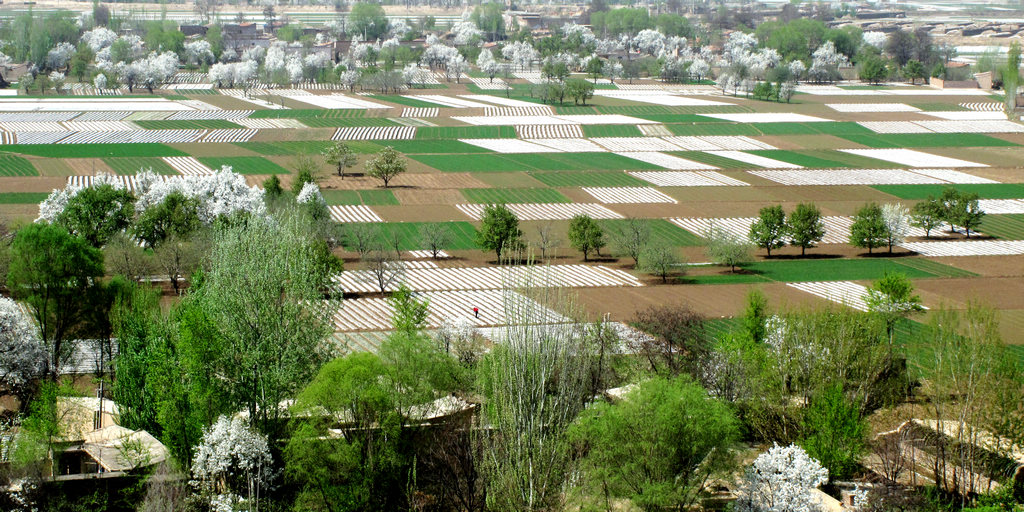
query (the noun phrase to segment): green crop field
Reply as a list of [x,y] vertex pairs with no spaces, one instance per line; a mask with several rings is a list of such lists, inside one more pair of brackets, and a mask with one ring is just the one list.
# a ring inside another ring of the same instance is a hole
[[845,134],[841,137],[852,142],[873,148],[962,147],[1001,147],[1018,146],[1018,144],[986,135],[971,133],[913,133],[911,134]]
[[622,172],[570,172],[530,172],[530,176],[551,187],[627,187],[650,186],[649,183]]
[[[333,143],[329,141],[281,141],[279,142],[245,142],[233,143],[237,146],[267,156],[286,156],[304,154],[318,155]],[[380,150],[381,146],[371,142],[363,141],[349,141],[348,146],[356,153],[373,153]]]
[[516,138],[515,128],[511,126],[458,126],[456,127],[421,127],[416,130],[416,139],[463,139],[486,138]]
[[872,280],[882,278],[886,272],[899,272],[910,278],[967,277],[975,274],[950,266],[918,258],[912,259],[864,258],[866,259],[812,259],[763,261],[742,265],[743,272],[733,274],[725,271],[710,276],[690,276],[682,278],[695,284],[733,284],[770,281],[783,282],[835,281],[844,280]]
[[585,137],[640,137],[644,135],[637,126],[633,125],[583,125],[582,130]]
[[853,134],[863,134],[870,135],[876,133],[855,122],[813,122],[803,123],[781,122],[779,123],[754,123],[753,125],[761,134],[768,135],[808,135],[823,134],[843,136]]
[[978,193],[980,198],[987,199],[1013,199],[1024,198],[1024,184],[1018,183],[987,183],[985,184],[956,184],[944,185],[940,184],[928,185],[876,185],[871,188],[902,199],[924,200],[930,196],[939,197],[946,188],[951,188],[964,192]]
[[0,204],[36,204],[41,202],[49,196],[49,193],[43,192],[5,192],[0,194]]
[[[426,224],[441,224],[450,230],[452,237],[451,243],[443,248],[451,250],[467,250],[478,249],[475,242],[476,228],[468,222],[459,221],[455,222],[434,223],[414,222],[369,224],[370,229],[377,230],[379,234],[378,239],[390,240],[396,233],[400,241],[398,247],[403,251],[428,249],[420,243],[419,229]],[[343,246],[348,246],[347,242],[343,241]]]
[[834,168],[838,167],[861,168],[902,168],[907,166],[860,155],[831,150],[802,150],[798,151],[780,150],[753,150],[747,152],[811,168]]
[[223,166],[230,166],[234,172],[241,174],[290,174],[289,170],[271,161],[261,157],[205,157],[197,159],[202,163],[212,169],[216,170]]
[[414,97],[398,95],[373,95],[371,98],[405,106],[412,107],[444,108],[444,106],[434,103],[414,98]]
[[489,204],[510,203],[569,203],[569,199],[554,189],[540,188],[502,188],[500,189],[465,189],[461,190],[462,195],[471,203]]
[[104,158],[103,161],[119,175],[131,175],[139,173],[142,170],[151,170],[157,174],[170,175],[179,175],[177,171],[163,160],[159,158],[137,157],[122,157],[120,158]]
[[398,205],[399,202],[391,190],[322,190],[323,196],[328,205],[366,205],[370,206],[381,205]]
[[692,114],[680,114],[643,114],[632,116],[643,119],[657,122],[663,124],[701,124],[730,123],[729,121]]
[[414,140],[405,140],[381,141],[380,144],[385,145],[389,145],[399,152],[409,154],[456,154],[479,153],[493,153],[492,150],[455,140],[431,139],[418,139]]
[[93,158],[116,157],[154,157],[177,156],[189,156],[188,154],[164,144],[152,143],[125,143],[121,144],[28,144],[5,146],[5,152],[55,158]]
[[722,156],[716,154],[698,151],[679,151],[667,153],[681,158],[714,166],[723,169],[748,169],[754,166],[748,163],[735,160]]
[[410,158],[429,166],[445,172],[499,172],[541,170],[553,171],[564,170],[622,170],[627,169],[634,170],[663,169],[659,166],[611,153],[545,153],[543,154],[482,154],[466,155],[456,158],[446,155],[411,155]]
[[[692,247],[704,245],[704,241],[699,237],[663,219],[648,219],[646,221],[651,231],[651,241],[658,244],[664,244],[677,247]],[[627,221],[618,219],[600,221],[606,226],[606,230]]]
[[1012,214],[1008,215],[986,215],[983,219],[979,231],[987,235],[1006,240],[1024,240],[1024,214]]
[[386,118],[352,118],[330,117],[305,117],[298,120],[309,127],[360,127],[383,126],[398,126],[400,125],[396,122]]
[[137,125],[148,130],[181,130],[204,129],[240,129],[244,126],[225,120],[219,119],[211,119],[209,120],[144,120],[132,121]]
[[40,172],[27,160],[20,157],[8,155],[0,155],[0,176],[38,176]]
[[749,124],[721,123],[701,123],[699,124],[666,124],[666,127],[675,135],[692,136],[709,135],[755,136],[761,135],[761,132]]

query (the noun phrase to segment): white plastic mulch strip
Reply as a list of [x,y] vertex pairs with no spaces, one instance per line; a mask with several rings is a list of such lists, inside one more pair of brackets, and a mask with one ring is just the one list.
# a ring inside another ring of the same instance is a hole
[[193,157],[164,157],[163,160],[174,169],[183,175],[190,175],[197,176],[214,174],[213,170]]
[[439,108],[433,107],[408,107],[402,109],[401,117],[439,117]]
[[670,137],[674,134],[664,125],[659,124],[657,125],[638,125],[637,127],[644,136],[661,137]]
[[[589,203],[514,203],[506,205],[516,216],[520,220],[568,220],[577,215],[583,214],[595,219],[620,219],[625,217],[599,204]],[[481,220],[486,204],[458,204],[454,206],[473,220]]]
[[709,186],[749,186],[749,184],[729,177],[714,171],[645,171],[641,172],[629,172],[628,174],[657,186],[676,187]]
[[1024,199],[982,199],[978,201],[981,210],[988,214],[1024,214]]
[[524,139],[547,139],[570,138],[584,138],[584,134],[580,125],[523,125],[515,127],[518,137]]
[[523,139],[527,142],[537,144],[563,152],[606,152],[607,150],[584,138],[548,138],[544,139]]
[[625,90],[604,89],[594,91],[595,96],[599,96],[643,103],[648,103],[667,106],[718,106],[731,105],[731,103],[702,99],[670,94],[662,90],[652,90],[648,91],[640,90]]
[[421,101],[438,104],[443,106],[457,108],[483,108],[492,107],[494,104],[468,100],[458,97],[438,95],[410,95],[407,97]]
[[206,135],[200,142],[209,143],[224,143],[247,142],[258,133],[256,129],[215,129],[209,131]]
[[15,133],[11,132],[0,132],[0,144],[6,145],[13,144],[17,143],[17,137]]
[[651,187],[583,187],[582,190],[593,197],[599,202],[607,204],[622,203],[669,203],[676,204],[677,200]]
[[411,117],[400,117],[396,118],[386,118],[402,126],[419,127],[433,127],[438,125],[424,119]]
[[66,127],[59,122],[51,121],[40,121],[36,122],[32,121],[26,122],[0,122],[0,130],[8,132],[52,132],[69,131]]
[[1006,119],[998,119],[994,120],[933,120],[911,121],[873,121],[859,122],[859,124],[877,133],[895,134],[904,133],[1024,133],[1024,126]]
[[16,133],[10,132],[3,132],[5,138],[4,143],[7,144],[53,144],[69,136],[70,132],[20,132]]
[[375,212],[367,206],[363,205],[333,205],[328,207],[331,218],[336,222],[343,223],[365,223],[370,222],[374,223],[383,222],[383,219]]
[[256,96],[266,95],[268,91],[257,91],[249,90],[248,94],[244,91],[240,89],[220,89],[221,94],[233,97],[239,100],[254,104],[261,107],[274,110],[279,109],[290,109],[276,101],[269,101]]
[[932,133],[930,130],[912,121],[866,121],[857,123],[875,133],[888,134],[915,133]]
[[[413,251],[407,251],[407,253],[411,258],[418,259],[430,259],[434,258],[433,252],[429,250],[415,250]],[[437,252],[437,258],[451,258],[450,254],[442,250]]]
[[802,166],[795,164],[739,151],[706,151],[706,153],[723,157],[757,166],[766,168],[785,169],[800,169]]
[[213,84],[189,83],[182,83],[180,84],[172,84],[165,86],[166,89],[171,90],[208,90],[213,88]]
[[0,122],[57,122],[70,120],[79,115],[77,112],[0,112]]
[[492,79],[493,81],[489,78],[479,78],[469,77],[470,81],[479,88],[483,90],[504,90],[506,87],[506,82],[499,78]]
[[838,112],[851,113],[874,113],[897,112],[919,112],[919,109],[910,105],[899,103],[831,103],[825,105]]
[[530,106],[528,107],[488,107],[484,109],[484,116],[538,116],[553,115],[554,113],[551,107],[543,106]]
[[196,142],[205,134],[207,130],[138,130],[122,132],[74,132],[60,140],[59,144],[101,144],[124,143],[179,143]]
[[223,109],[218,106],[208,103],[198,99],[188,99],[186,100],[176,100],[180,103],[186,106],[192,107],[194,109],[200,111],[219,111]]
[[594,137],[589,140],[613,152],[625,152],[634,151],[647,152],[670,151],[680,151],[682,148],[665,140],[654,137]]
[[387,126],[385,127],[342,127],[337,129],[331,140],[337,141],[348,140],[408,140],[414,138],[416,129],[415,127],[399,126]]
[[923,112],[923,114],[929,116],[947,120],[968,120],[972,121],[981,120],[1006,120],[1006,116],[1003,112],[985,111],[943,111],[939,112]]
[[713,170],[718,168],[710,165],[681,158],[675,156],[657,152],[635,152],[617,152],[616,154],[672,170]]
[[241,119],[234,119],[231,121],[250,129],[304,129],[308,127],[296,119],[292,119],[286,118],[278,119],[245,118]]
[[568,125],[581,124],[585,125],[614,124],[618,125],[627,124],[639,125],[644,124],[660,124],[658,122],[617,114],[595,114],[591,115],[569,115],[547,116],[454,116],[453,119],[472,125],[483,126],[504,126],[509,125],[513,126],[528,125]]
[[141,112],[133,112],[124,117],[123,120],[128,121],[151,120],[163,120],[175,113],[173,112],[145,111]]
[[825,96],[987,96],[991,92],[980,89],[934,89],[926,86],[912,87],[903,87],[896,89],[845,89],[835,86],[798,85],[797,92]]
[[586,125],[616,124],[633,124],[637,125],[644,124],[661,124],[659,122],[624,115],[614,114],[593,114],[591,115],[560,115],[555,117],[574,123]]
[[84,112],[73,119],[76,121],[119,121],[124,119],[132,113],[128,111],[112,111],[102,112],[96,111],[98,112]]
[[981,256],[1024,255],[1024,241],[1014,240],[979,240],[977,241],[949,241],[927,242],[907,242],[900,244],[901,247],[927,257]]
[[108,98],[102,99],[88,98],[78,99],[70,98],[38,99],[19,98],[10,100],[0,99],[0,111],[9,112],[39,112],[43,111],[60,112],[113,111],[175,111],[196,110],[196,107],[189,105],[184,102],[168,100],[163,98]]
[[388,109],[393,108],[387,105],[366,100],[361,98],[339,94],[332,94],[330,95],[298,95],[290,97],[293,101],[297,101],[308,104],[327,109]]
[[[137,187],[137,175],[114,175],[113,177],[119,182],[122,187],[134,192]],[[68,176],[67,181],[67,186],[88,187],[92,185],[95,176]],[[158,176],[158,179],[164,180],[175,179],[171,176]]]
[[833,122],[832,120],[823,118],[793,113],[725,113],[721,114],[698,114],[702,116],[716,118],[734,122],[747,123],[766,123],[789,122]]
[[[477,94],[479,95],[460,95],[457,97],[461,98],[476,102],[476,101],[509,107],[536,107],[541,106],[533,103],[520,100],[512,99],[499,96]],[[544,107],[551,111],[550,107]]]
[[[730,218],[673,218],[667,219],[672,223],[698,236],[704,237],[712,225],[729,233],[735,237],[747,239],[751,227],[758,219],[754,217],[732,217]],[[850,230],[853,224],[853,218],[842,216],[822,216],[822,222],[825,228],[825,235],[821,242],[825,244],[844,244],[849,242]],[[925,231],[919,228],[911,227],[908,232],[907,236],[914,237],[925,237]],[[933,236],[945,236],[937,233],[933,229]]]
[[139,126],[127,121],[84,121],[75,120],[61,123],[70,131],[129,131],[142,129]]
[[207,110],[201,111],[177,112],[167,117],[166,120],[231,120],[247,118],[255,112],[252,110]]
[[806,292],[833,302],[839,303],[860,311],[867,311],[868,307],[865,301],[865,297],[867,294],[867,288],[859,284],[849,281],[827,281],[823,282],[811,282],[787,283],[787,286]]
[[899,169],[806,169],[789,171],[771,170],[750,170],[749,173],[784,185],[869,185],[914,184],[971,183],[992,183],[993,181],[949,169],[917,169],[913,170]]
[[667,141],[680,147],[685,150],[694,151],[725,150],[737,150],[741,151],[752,150],[773,150],[777,148],[769,144],[744,136],[670,136],[672,137],[661,137]]
[[988,167],[987,165],[908,149],[840,149],[844,152],[892,162],[913,167]]
[[[417,298],[426,301],[428,313],[425,322],[426,328],[436,328],[453,318],[464,318],[477,327],[500,326],[505,325],[509,320],[506,316],[506,307],[513,303],[512,310],[528,309],[534,312],[530,315],[545,319],[545,323],[560,323],[570,321],[565,317],[518,293],[499,290],[481,290],[477,291],[457,291],[425,292],[417,294]],[[342,301],[341,309],[333,315],[336,331],[393,330],[394,309],[389,299],[379,298],[360,298]],[[474,307],[480,311],[479,317],[474,316],[473,311]]]
[[[602,266],[580,265],[549,265],[540,270],[521,267],[438,267],[434,262],[414,262],[431,264],[429,266],[417,265],[406,265],[401,280],[386,288],[393,290],[403,284],[415,292],[432,291],[480,290],[499,289],[512,283],[524,282],[529,275],[543,274],[543,281],[535,284],[546,287],[642,287],[641,282],[629,272]],[[343,271],[331,279],[346,292],[380,292],[374,272],[368,270]]]
[[560,150],[518,139],[498,138],[493,139],[459,139],[460,142],[491,150],[500,153],[551,153],[560,152]]
[[960,103],[959,106],[975,111],[999,112],[1003,112],[1005,107],[1003,103],[995,102],[971,102],[969,103]]

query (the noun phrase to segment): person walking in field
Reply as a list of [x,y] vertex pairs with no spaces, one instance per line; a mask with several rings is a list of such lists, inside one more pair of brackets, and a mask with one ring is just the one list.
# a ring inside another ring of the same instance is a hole
[[479,318],[479,308],[477,307],[473,307],[474,316],[475,318]]

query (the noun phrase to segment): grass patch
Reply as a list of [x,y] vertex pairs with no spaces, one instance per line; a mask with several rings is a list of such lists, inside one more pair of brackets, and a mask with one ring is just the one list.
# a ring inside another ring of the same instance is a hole
[[637,126],[633,125],[582,125],[582,131],[585,137],[643,137],[643,134]]
[[[753,154],[770,158],[810,168],[821,168],[850,167],[847,163],[842,160],[821,157],[817,155],[800,152],[784,150],[752,150],[747,152]],[[842,153],[836,152],[832,152],[838,155]]]
[[984,234],[998,238],[1008,240],[1020,240],[1024,239],[1024,214],[1011,214],[1007,215],[986,215],[983,219],[979,230]]
[[742,265],[743,272],[734,274],[722,273],[709,276],[692,276],[696,284],[729,284],[772,281],[781,282],[836,281],[841,280],[874,280],[883,277],[886,272],[899,272],[910,278],[967,277],[975,274],[947,265],[919,258],[908,258],[899,260],[882,258],[866,258],[862,259],[809,259],[762,261]]
[[986,183],[984,184],[947,184],[903,185],[876,185],[871,188],[902,199],[924,200],[930,196],[939,197],[945,189],[952,188],[964,192],[973,192],[978,194],[981,199],[1013,199],[1024,198],[1024,184],[1018,183]]
[[179,175],[177,171],[163,160],[159,158],[135,157],[124,157],[120,158],[104,158],[103,161],[119,175],[133,175],[144,169],[151,170],[157,174],[170,175]]
[[696,124],[666,124],[666,128],[675,135],[689,136],[712,135],[747,136],[758,136],[762,134],[753,125],[747,124],[725,123],[700,123]]
[[681,158],[714,166],[723,169],[745,169],[753,167],[750,164],[715,154],[699,151],[676,151],[667,153]]
[[271,161],[261,157],[204,157],[197,160],[214,170],[218,169],[225,165],[232,167],[233,171],[239,174],[290,174],[291,171]]
[[[319,154],[333,143],[330,141],[281,141],[277,142],[245,142],[233,143],[238,147],[268,156],[288,156],[302,154]],[[380,150],[382,146],[366,141],[349,141],[348,145],[355,153],[373,153]]]
[[55,158],[92,158],[115,157],[154,157],[177,156],[190,156],[185,153],[164,144],[154,143],[124,143],[120,144],[33,144],[6,146],[10,148],[5,152]]
[[180,129],[184,130],[199,129],[239,129],[244,127],[240,125],[223,119],[211,119],[207,120],[144,120],[134,121],[134,123],[143,128],[149,130],[169,130]]
[[542,154],[478,154],[466,155],[454,158],[448,155],[411,155],[410,158],[429,166],[445,172],[496,172],[583,170],[663,169],[658,166],[612,153],[546,153]]
[[462,139],[485,138],[516,138],[515,128],[511,126],[459,126],[457,127],[421,127],[416,130],[415,139]]
[[[426,224],[442,224],[449,229],[452,234],[452,242],[444,249],[455,250],[470,250],[479,248],[475,244],[476,228],[468,222],[460,221],[458,222],[431,223],[419,222],[389,223],[376,223],[370,225],[371,229],[379,230],[379,236],[384,240],[391,240],[393,236],[397,235],[399,240],[399,248],[404,251],[427,249],[420,244],[419,229]],[[348,243],[343,240],[343,245],[349,247]]]
[[0,176],[38,176],[40,172],[27,160],[20,157],[8,155],[0,155]]
[[322,193],[328,205],[366,205],[370,206],[381,205],[399,205],[399,202],[391,190],[323,190]]
[[399,126],[399,124],[386,118],[353,118],[331,117],[309,117],[299,119],[300,122],[310,127],[369,127],[392,126]]
[[425,140],[398,140],[383,142],[381,144],[390,146],[401,153],[412,154],[456,154],[479,153],[493,153],[492,150],[469,144],[457,140],[427,139]]
[[0,204],[36,204],[41,202],[49,196],[49,193],[43,192],[8,192],[4,193],[0,193]]
[[553,187],[626,187],[649,186],[649,183],[622,172],[531,172],[530,176],[547,185]]
[[842,135],[844,139],[873,148],[906,148],[929,147],[1010,147],[1019,145],[1012,142],[982,134],[970,133],[913,133],[911,134],[877,134],[873,135],[861,134],[854,134]]
[[554,189],[544,188],[492,188],[488,189],[464,189],[460,192],[471,203],[489,204],[532,203],[570,203],[569,199]]
[[442,107],[441,105],[407,96],[395,95],[373,95],[372,98],[396,104],[412,107],[416,107],[437,108]]

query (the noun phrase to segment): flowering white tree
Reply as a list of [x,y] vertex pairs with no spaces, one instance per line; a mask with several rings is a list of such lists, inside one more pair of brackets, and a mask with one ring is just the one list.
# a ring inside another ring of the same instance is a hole
[[296,197],[296,202],[300,204],[306,204],[304,203],[314,202],[322,204],[326,204],[319,187],[316,183],[310,182],[306,182]]
[[339,77],[340,83],[346,87],[351,91],[357,85],[360,78],[360,73],[355,70],[347,70],[342,73]]
[[505,46],[502,50],[502,56],[507,60],[511,61],[514,67],[522,70],[526,70],[532,67],[532,63],[540,58],[540,53],[527,42],[519,41]]
[[[69,200],[86,187],[70,185],[62,189],[54,189],[49,196],[40,203],[39,208],[40,212],[36,222],[43,221],[53,223],[64,210]],[[92,187],[98,187],[104,185],[109,185],[116,189],[120,189],[124,188],[124,184],[118,180],[116,176],[105,173],[98,173],[93,179],[90,185]]]
[[287,60],[286,67],[289,82],[293,84],[297,84],[302,81],[304,74],[304,69],[302,59],[295,55],[293,55]]
[[219,216],[243,212],[260,216],[265,215],[266,211],[263,199],[263,191],[257,187],[250,187],[246,184],[244,176],[233,172],[230,166],[224,166],[212,175],[196,176],[185,176],[164,180],[149,172],[140,173],[136,179],[136,189],[138,196],[135,210],[140,212],[161,203],[173,192],[180,192],[187,197],[199,200],[198,217],[205,223],[210,223]]
[[622,64],[617,61],[612,61],[610,60],[605,62],[602,71],[605,77],[609,79],[610,82],[614,83],[614,81],[622,76],[624,70]]
[[214,54],[212,53],[210,43],[205,40],[196,40],[196,41],[185,43],[184,47],[186,62],[190,65],[194,66],[212,63],[214,60]]
[[801,60],[795,60],[789,63],[789,69],[791,76],[794,81],[799,80],[803,75],[806,70],[806,66]]
[[737,31],[730,34],[729,38],[726,42],[723,49],[723,58],[729,63],[746,60],[747,56],[757,47],[757,39],[752,35]]
[[886,232],[886,236],[890,252],[892,251],[893,245],[901,243],[908,236],[910,229],[910,214],[908,208],[899,203],[888,203],[881,206],[882,213],[882,217]]
[[492,51],[485,48],[480,53],[477,59],[476,63],[481,72],[488,76],[492,82],[494,78],[500,71],[501,65],[495,61]]
[[454,44],[460,46],[468,44],[474,40],[478,40],[483,36],[483,32],[473,23],[469,21],[460,21],[452,26],[451,31],[454,36],[453,40]]
[[411,27],[407,24],[405,20],[399,19],[394,20],[390,20],[388,27],[388,34],[394,37],[401,38],[405,36],[410,30],[411,32]]
[[23,392],[28,384],[46,374],[48,366],[49,356],[35,325],[15,301],[5,297],[0,297],[0,384],[10,390],[24,402]]
[[838,67],[849,65],[848,57],[837,51],[832,41],[825,41],[812,55],[812,65],[807,75],[813,80],[817,82],[830,82],[835,80],[838,76]]
[[654,56],[658,55],[665,47],[665,36],[656,30],[648,29],[639,31],[633,41],[636,48],[641,52]]
[[699,57],[693,60],[688,70],[691,80],[699,81],[708,76],[710,72],[710,65],[703,59]]
[[744,479],[737,492],[736,511],[741,512],[818,512],[820,508],[812,497],[812,491],[827,481],[829,472],[816,460],[812,458],[801,448],[795,445],[784,447],[775,445],[768,452],[761,454],[747,470]]
[[877,31],[869,31],[863,33],[862,38],[863,43],[874,47],[878,49],[883,49],[888,39],[887,34]]
[[266,52],[264,64],[264,72],[268,81],[273,81],[274,77],[279,73],[284,72],[285,68],[285,54],[283,48],[279,45],[274,45],[267,50]]
[[100,73],[95,76],[93,83],[94,87],[99,91],[106,89],[108,84],[107,81],[107,77],[104,73]]
[[76,52],[75,46],[66,42],[59,43],[47,53],[46,62],[48,68],[55,70],[64,68]]
[[243,419],[222,416],[209,429],[205,430],[202,440],[198,446],[192,466],[192,479],[190,483],[209,504],[212,510],[257,510],[261,494],[269,490],[274,476],[273,463],[266,437],[250,429]]
[[104,27],[97,27],[92,30],[86,32],[81,36],[80,41],[86,43],[94,53],[98,52],[103,49],[109,47],[118,37],[116,33]]

